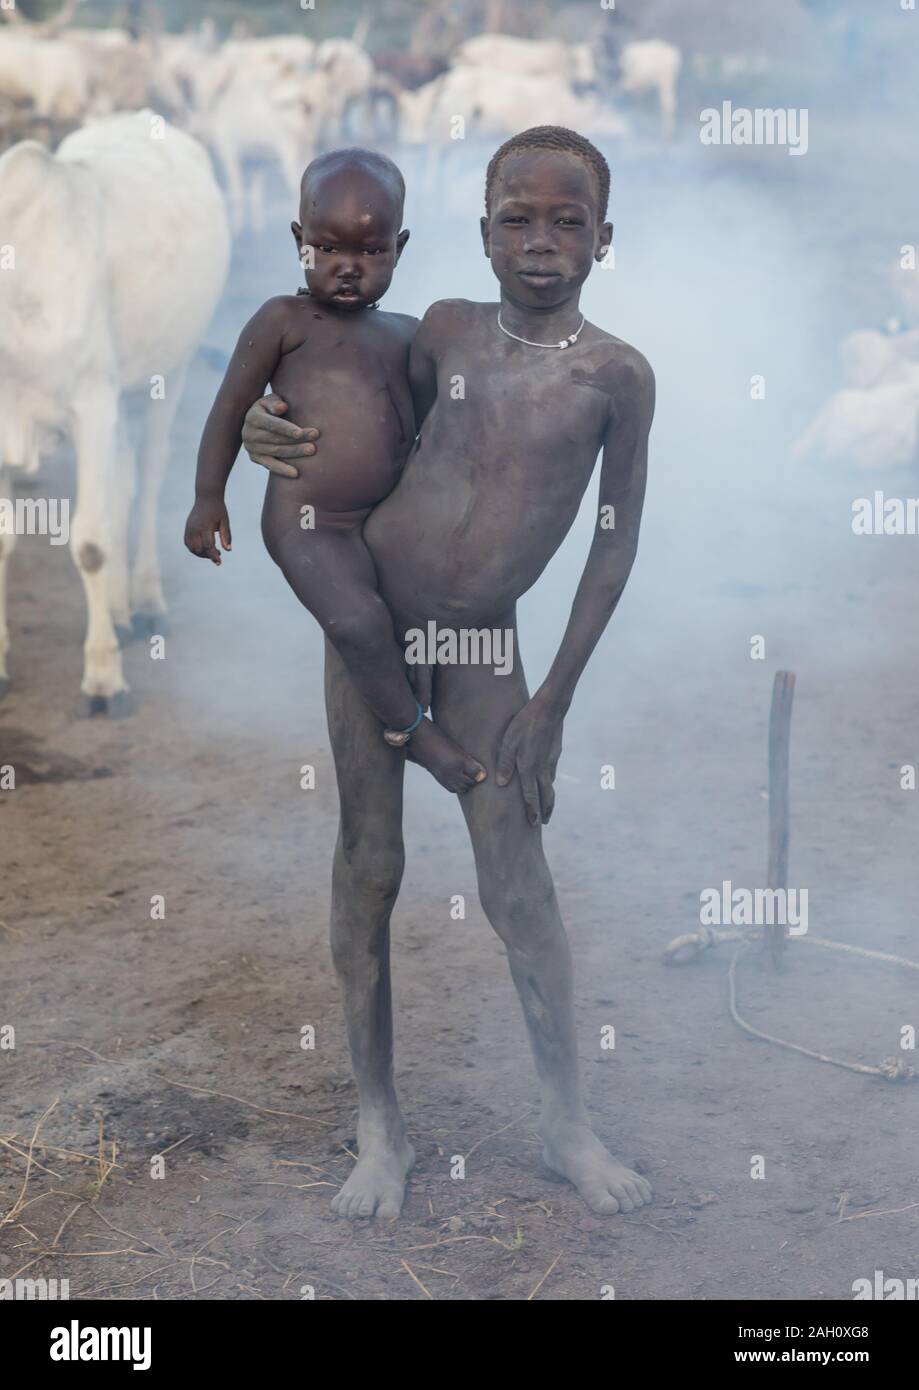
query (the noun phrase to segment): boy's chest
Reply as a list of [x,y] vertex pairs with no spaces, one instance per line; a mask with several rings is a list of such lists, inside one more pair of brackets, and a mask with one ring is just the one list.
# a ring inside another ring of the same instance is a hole
[[610,410],[610,396],[585,383],[585,364],[573,356],[565,362],[563,350],[532,349],[538,356],[531,360],[495,361],[468,352],[446,351],[438,365],[437,406],[449,401],[451,409],[441,412],[446,427],[463,433],[487,452],[557,455],[561,449],[589,456],[591,464],[605,436]]

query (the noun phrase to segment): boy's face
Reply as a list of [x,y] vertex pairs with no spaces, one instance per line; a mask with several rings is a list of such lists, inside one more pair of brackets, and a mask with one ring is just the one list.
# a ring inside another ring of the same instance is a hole
[[552,308],[563,304],[579,291],[595,260],[601,259],[612,238],[612,224],[600,222],[596,180],[591,170],[579,156],[561,151],[526,150],[507,156],[493,184],[490,215],[481,219],[484,248],[507,299],[523,308]]
[[368,307],[384,295],[410,232],[399,229],[401,209],[392,189],[361,170],[341,170],[305,187],[300,210],[300,223],[292,223],[292,230],[299,252],[312,247],[313,267],[305,269],[306,282],[312,296],[319,302],[343,311],[352,311]]

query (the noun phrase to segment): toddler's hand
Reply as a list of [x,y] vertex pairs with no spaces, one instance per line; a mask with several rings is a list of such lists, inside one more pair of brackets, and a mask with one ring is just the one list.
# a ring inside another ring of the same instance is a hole
[[223,550],[231,551],[231,534],[228,514],[223,498],[197,498],[186,522],[184,541],[187,548],[196,556],[210,559],[217,565],[221,565],[221,558],[215,543],[214,536],[218,532]]

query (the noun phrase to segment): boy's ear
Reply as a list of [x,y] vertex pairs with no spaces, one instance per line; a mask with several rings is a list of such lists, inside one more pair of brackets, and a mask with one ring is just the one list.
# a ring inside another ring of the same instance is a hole
[[598,245],[594,259],[599,262],[603,260],[612,242],[614,228],[611,222],[606,222],[601,225],[598,238]]
[[401,256],[402,252],[410,237],[410,229],[403,229],[398,235],[396,241],[396,262]]
[[298,222],[294,221],[291,224],[291,231],[292,233],[299,252],[302,248],[302,227]]
[[484,254],[490,258],[489,220],[487,216],[483,215],[480,219],[480,227],[483,244]]

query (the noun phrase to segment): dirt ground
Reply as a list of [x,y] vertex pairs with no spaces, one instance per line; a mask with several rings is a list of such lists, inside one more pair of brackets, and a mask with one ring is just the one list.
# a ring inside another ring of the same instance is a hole
[[[545,837],[575,955],[581,1049],[588,1101],[602,1138],[652,1179],[657,1199],[645,1212],[601,1220],[543,1166],[534,1127],[536,1091],[503,951],[481,914],[459,808],[410,768],[406,820],[408,868],[393,927],[398,1082],[419,1161],[397,1226],[339,1222],[328,1203],[353,1163],[355,1100],[326,931],[336,797],[322,710],[319,638],[261,552],[256,525],[261,481],[242,463],[233,482],[234,552],[219,574],[184,557],[180,543],[195,441],[217,377],[199,357],[182,411],[161,522],[170,623],[162,662],[137,642],[125,653],[135,712],[120,721],[77,717],[83,599],[66,548],[23,539],[10,572],[13,687],[0,705],[0,763],[16,767],[16,790],[0,792],[0,1025],[15,1025],[15,1049],[0,1049],[0,1276],[69,1277],[72,1298],[195,1299],[521,1300],[670,1299],[848,1299],[856,1277],[916,1277],[918,1086],[859,1077],[744,1038],[726,1012],[726,948],[682,969],[663,968],[659,953],[672,937],[697,925],[703,887],[762,883],[766,848],[765,747],[772,671],[787,666],[799,674],[792,748],[792,882],[810,889],[810,932],[917,958],[917,794],[899,790],[899,766],[916,760],[916,539],[847,537],[849,482],[836,480],[819,508],[792,496],[708,536],[680,585],[661,566],[682,525],[663,495],[686,461],[668,450],[681,429],[664,408],[655,451],[663,470],[649,497],[646,546],[609,640],[589,668],[567,726],[558,810]],[[898,1052],[900,1028],[918,1024],[915,975],[793,944],[781,978],[741,964],[742,1009],[758,1028],[871,1065]],[[552,570],[527,609],[534,650],[543,618],[555,641],[573,584],[557,592]],[[237,280],[221,311],[215,341],[229,342],[249,289]],[[65,455],[45,464],[40,489],[66,496],[71,475]],[[749,633],[768,633],[767,662],[750,662]],[[616,792],[600,791],[598,765],[616,764]],[[465,920],[450,918],[451,895],[465,895]],[[299,789],[304,764],[316,767],[316,789]],[[605,1025],[616,1025],[616,1049],[600,1046]],[[782,566],[771,560],[772,529],[781,536]]]

